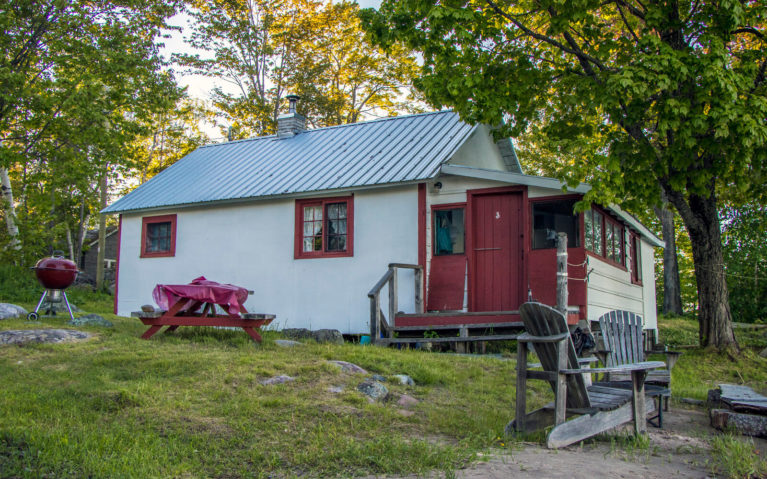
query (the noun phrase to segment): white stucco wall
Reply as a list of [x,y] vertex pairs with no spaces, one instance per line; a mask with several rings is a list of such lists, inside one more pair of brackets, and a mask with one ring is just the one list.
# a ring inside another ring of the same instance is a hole
[[[255,291],[245,304],[249,311],[277,314],[273,326],[278,329],[296,327],[337,329],[346,334],[369,332],[369,304],[367,293],[386,271],[390,262],[417,264],[417,185],[357,192],[354,196],[354,257],[294,259],[295,199],[263,201],[242,205],[160,211],[145,214],[149,216],[177,213],[176,254],[171,258],[139,258],[142,214],[123,215],[122,225],[118,293],[118,315],[128,315],[144,304],[154,304],[150,294],[157,283],[175,284],[186,283],[201,275],[215,281],[235,284]],[[408,270],[401,270],[399,280],[399,310],[414,313],[413,273]],[[381,300],[385,306],[387,295]]]

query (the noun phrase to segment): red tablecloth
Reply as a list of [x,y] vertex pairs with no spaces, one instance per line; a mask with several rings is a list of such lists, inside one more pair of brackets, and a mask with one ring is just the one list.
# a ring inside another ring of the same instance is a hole
[[192,299],[204,303],[212,303],[226,307],[228,314],[239,314],[241,307],[248,298],[248,289],[229,284],[223,284],[208,280],[203,276],[193,279],[190,284],[182,285],[169,285],[157,284],[152,293],[155,302],[162,310],[167,310],[180,299]]

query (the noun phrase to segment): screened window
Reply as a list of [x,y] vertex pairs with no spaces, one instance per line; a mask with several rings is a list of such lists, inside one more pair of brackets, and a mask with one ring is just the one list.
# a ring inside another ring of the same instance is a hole
[[578,216],[572,211],[576,200],[555,200],[557,201],[536,202],[532,203],[533,233],[532,249],[556,248],[557,233],[562,232],[567,233],[568,247],[575,247],[579,246],[580,241]]
[[352,197],[312,200],[300,200],[296,202],[296,258],[344,256],[352,256],[352,205]]
[[433,236],[434,254],[438,255],[465,254],[465,212],[464,208],[452,208],[450,209],[438,209],[433,211]]
[[622,224],[593,209],[584,213],[584,228],[585,246],[587,250],[621,265],[625,265],[625,259],[626,255],[625,246],[625,230]]
[[146,217],[142,218],[142,234],[141,257],[166,257],[175,255],[176,215],[166,215],[162,216]]

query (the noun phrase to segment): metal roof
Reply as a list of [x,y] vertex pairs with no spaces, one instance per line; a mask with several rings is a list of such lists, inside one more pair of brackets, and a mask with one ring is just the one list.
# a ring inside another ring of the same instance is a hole
[[305,131],[295,136],[284,138],[268,136],[204,146],[197,149],[103,210],[104,214],[183,205],[279,196],[346,188],[411,182],[432,178],[438,171],[441,164],[450,159],[476,128],[461,121],[458,115],[450,111],[396,117]]

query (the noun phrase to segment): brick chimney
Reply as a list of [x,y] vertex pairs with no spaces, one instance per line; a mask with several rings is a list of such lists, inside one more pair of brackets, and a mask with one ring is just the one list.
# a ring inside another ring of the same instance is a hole
[[288,113],[280,115],[277,119],[278,126],[277,131],[277,136],[282,138],[295,136],[305,130],[305,117],[296,112],[296,104],[300,97],[294,94],[291,94],[286,97],[289,101],[289,108]]

